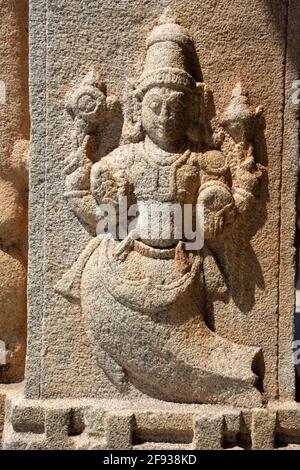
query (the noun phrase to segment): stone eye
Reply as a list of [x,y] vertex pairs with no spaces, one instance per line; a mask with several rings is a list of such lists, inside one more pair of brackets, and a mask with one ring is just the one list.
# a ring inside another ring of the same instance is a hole
[[169,109],[173,112],[180,112],[184,110],[184,105],[181,101],[173,100],[168,103]]
[[156,114],[159,114],[160,112],[160,110],[161,106],[159,102],[155,100],[154,100],[150,102],[149,106],[152,111]]

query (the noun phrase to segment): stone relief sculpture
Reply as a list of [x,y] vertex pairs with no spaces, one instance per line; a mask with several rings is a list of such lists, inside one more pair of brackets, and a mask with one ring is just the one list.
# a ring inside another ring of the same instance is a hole
[[[129,89],[124,109],[124,144],[96,162],[96,137],[98,126],[109,120],[114,100],[106,96],[106,89],[95,74],[89,74],[77,89],[67,95],[67,109],[74,121],[74,149],[66,162],[65,196],[77,217],[93,236],[88,245],[71,268],[56,285],[56,289],[68,298],[80,302],[85,324],[99,364],[116,387],[123,393],[134,387],[149,396],[171,401],[198,403],[223,403],[246,407],[261,406],[263,397],[257,370],[263,354],[259,348],[235,343],[210,330],[205,322],[205,307],[208,296],[215,292],[222,296],[230,288],[210,247],[210,241],[226,236],[226,231],[237,230],[239,214],[248,210],[256,196],[261,172],[254,160],[253,133],[263,109],[251,110],[240,83],[234,88],[228,109],[209,122],[206,105],[208,92],[196,71],[196,56],[193,42],[188,32],[175,22],[165,22],[154,28],[147,40],[147,51],[142,75]],[[177,205],[184,211],[189,204],[193,221],[198,217],[197,204],[204,209],[204,245],[197,249],[189,249],[185,235],[180,236],[172,218],[168,220],[169,237],[162,236],[163,226],[158,224],[155,236],[144,236],[149,206],[160,208],[166,205]],[[139,212],[137,223],[124,239],[113,235],[97,236],[97,226],[103,219],[103,205],[114,206],[117,216],[124,215],[121,199],[126,197],[127,207],[136,206]]]

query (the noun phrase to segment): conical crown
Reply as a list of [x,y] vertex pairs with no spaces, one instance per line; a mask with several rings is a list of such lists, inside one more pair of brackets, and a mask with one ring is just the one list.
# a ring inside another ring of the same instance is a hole
[[196,85],[196,81],[193,75],[192,67],[193,65],[194,43],[186,29],[175,23],[168,23],[161,24],[153,29],[146,42],[147,52],[143,72],[138,82],[138,89],[143,92],[153,86],[166,85],[173,85],[190,89],[194,89]]

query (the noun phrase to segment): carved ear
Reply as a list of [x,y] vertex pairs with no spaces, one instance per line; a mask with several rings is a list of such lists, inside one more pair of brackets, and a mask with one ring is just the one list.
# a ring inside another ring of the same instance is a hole
[[142,98],[138,92],[137,93],[136,87],[134,82],[129,82],[127,88],[123,102],[124,104],[124,116],[123,137],[125,142],[131,143],[138,142],[142,140],[144,136],[141,119],[141,114]]

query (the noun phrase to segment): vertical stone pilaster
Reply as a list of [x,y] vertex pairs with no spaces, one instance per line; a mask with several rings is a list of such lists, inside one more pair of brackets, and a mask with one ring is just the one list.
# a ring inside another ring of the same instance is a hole
[[0,340],[6,353],[0,355],[0,382],[7,383],[21,381],[24,375],[24,367],[26,344],[26,282],[27,260],[27,162],[29,130],[28,81],[28,0],[0,0],[1,19],[0,32],[0,276],[1,280],[0,297]]

